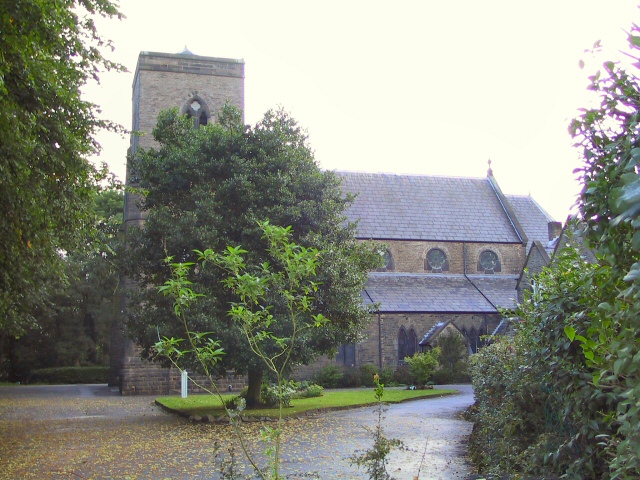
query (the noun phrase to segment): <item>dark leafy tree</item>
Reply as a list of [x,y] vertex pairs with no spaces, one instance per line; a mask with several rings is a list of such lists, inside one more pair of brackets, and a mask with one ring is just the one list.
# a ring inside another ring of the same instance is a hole
[[98,117],[96,106],[81,99],[80,89],[90,79],[97,80],[100,71],[120,67],[105,59],[100,52],[107,44],[97,33],[92,19],[94,15],[121,17],[115,6],[110,0],[1,0],[0,5],[0,239],[0,332],[4,335],[18,336],[36,323],[35,315],[46,302],[50,280],[64,278],[64,266],[59,252],[76,250],[85,240],[83,232],[90,222],[93,187],[102,174],[87,158],[100,148],[92,138],[99,128],[117,128]]
[[[132,296],[127,329],[144,349],[145,357],[153,357],[152,347],[158,340],[158,335],[183,337],[183,327],[176,322],[171,303],[151,287],[164,284],[170,273],[163,259],[170,254],[175,262],[189,262],[198,259],[193,249],[223,251],[228,247],[240,245],[249,252],[246,264],[258,266],[266,260],[259,222],[267,220],[274,225],[292,228],[295,242],[303,246],[313,246],[325,252],[318,276],[321,286],[314,298],[314,310],[332,319],[328,325],[298,339],[291,358],[292,366],[309,363],[319,354],[334,352],[338,344],[358,341],[369,314],[363,307],[360,293],[369,271],[378,265],[380,256],[375,249],[354,240],[354,225],[346,223],[343,212],[350,200],[342,195],[338,178],[334,173],[321,171],[315,162],[305,134],[291,117],[283,111],[269,111],[259,123],[252,127],[243,124],[240,112],[231,107],[224,107],[218,123],[194,130],[192,122],[173,111],[162,112],[154,133],[159,148],[139,152],[132,162],[145,195],[141,205],[148,213],[144,228],[130,231],[127,240],[129,248],[126,274],[141,286]],[[220,372],[231,369],[249,374],[249,405],[258,402],[264,367],[228,315],[230,304],[236,300],[221,284],[222,272],[212,269],[199,269],[192,278],[197,292],[205,295],[187,311],[192,331],[213,332],[226,352],[218,367]],[[274,310],[285,307],[274,298]],[[275,335],[287,338],[287,332],[277,331]]]
[[619,64],[605,62],[603,70],[591,77],[591,89],[601,101],[596,107],[584,110],[571,124],[570,131],[584,156],[584,164],[578,171],[583,187],[578,204],[581,219],[573,227],[596,256],[594,264],[587,264],[579,249],[564,247],[554,259],[552,265],[535,278],[532,289],[516,312],[523,319],[515,340],[510,346],[502,343],[487,348],[475,359],[473,378],[478,396],[478,434],[472,442],[485,461],[487,472],[528,470],[533,473],[571,478],[628,479],[640,477],[640,253],[640,82],[631,69],[639,67],[640,29],[634,25],[629,36],[631,67],[625,69]]
[[65,255],[62,259],[65,280],[55,278],[48,282],[46,300],[33,314],[36,321],[20,338],[7,337],[4,342],[2,371],[11,381],[27,381],[31,371],[38,368],[65,366],[107,365],[109,358],[110,325],[113,317],[120,314],[119,272],[115,262],[122,243],[121,235],[123,194],[118,186],[105,189],[96,195],[91,214],[95,228],[87,232],[86,240],[91,246],[90,250],[85,249]]

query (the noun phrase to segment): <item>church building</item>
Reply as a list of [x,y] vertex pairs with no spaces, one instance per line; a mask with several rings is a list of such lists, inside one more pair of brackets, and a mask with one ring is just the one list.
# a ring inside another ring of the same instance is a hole
[[[334,359],[322,359],[314,365],[301,369],[300,373],[307,376],[328,363],[350,366],[372,364],[381,367],[394,367],[403,364],[405,357],[430,346],[437,335],[451,325],[465,337],[472,353],[481,345],[483,335],[499,333],[506,325],[498,309],[515,307],[525,267],[548,264],[551,244],[562,228],[530,196],[504,195],[489,168],[486,178],[453,177],[352,172],[338,172],[344,190],[358,195],[346,212],[349,220],[358,222],[357,239],[381,242],[387,247],[384,253],[386,265],[378,271],[371,272],[362,296],[365,303],[377,306],[366,332],[367,338],[359,344],[342,346]],[[226,101],[244,109],[244,62],[240,60],[197,56],[186,50],[178,54],[141,52],[133,84],[133,129],[147,134],[132,137],[131,152],[154,145],[151,133],[161,110],[176,107],[194,119],[194,126],[215,122],[215,115]],[[122,338],[122,327],[115,324],[110,383],[120,386],[122,394],[151,393],[171,393],[179,387],[179,373],[141,360],[133,343]],[[144,225],[144,213],[137,209],[135,196],[127,194],[125,201],[125,228]],[[136,185],[135,173],[128,171],[127,185]]]

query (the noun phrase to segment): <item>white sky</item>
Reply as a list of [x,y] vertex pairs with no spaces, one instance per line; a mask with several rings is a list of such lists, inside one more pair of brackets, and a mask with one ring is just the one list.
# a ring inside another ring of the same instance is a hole
[[[626,44],[626,32],[640,14],[633,1],[611,0],[515,0],[495,1],[489,0],[333,1],[127,0],[120,6],[127,20],[98,22],[101,34],[113,40],[116,49],[109,57],[124,64],[130,73],[102,75],[101,86],[87,88],[87,98],[101,106],[104,116],[131,128],[131,86],[139,51],[178,53],[186,46],[196,54],[245,60],[245,121],[253,125],[267,109],[283,106],[308,130],[310,143],[322,168],[328,169],[482,177],[486,175],[487,159],[491,158],[494,175],[505,193],[530,194],[557,220],[564,221],[579,189],[572,171],[580,162],[566,128],[580,107],[585,106],[587,79],[603,61],[602,57],[590,64],[591,55],[583,53],[601,38],[607,51],[603,59],[616,59]],[[105,133],[98,138],[104,149],[100,157],[123,181],[129,140]],[[580,58],[588,62],[584,71],[577,68]]]

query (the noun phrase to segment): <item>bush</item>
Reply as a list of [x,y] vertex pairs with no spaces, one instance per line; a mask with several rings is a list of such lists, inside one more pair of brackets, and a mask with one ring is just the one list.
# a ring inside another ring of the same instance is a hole
[[109,371],[109,367],[94,366],[92,367],[64,367],[48,368],[33,370],[30,375],[27,383],[62,384],[100,384],[108,382]]
[[237,395],[224,400],[224,403],[227,409],[232,410],[234,410],[238,408],[238,406],[245,403],[244,399],[245,398],[239,395]]
[[413,379],[420,385],[425,385],[431,376],[436,370],[440,353],[440,349],[436,347],[428,351],[429,352],[417,353],[411,357],[405,357],[405,361],[408,363],[410,372]]
[[344,369],[342,378],[338,386],[341,388],[356,388],[362,386],[362,376],[359,368],[349,367]]
[[403,385],[409,385],[413,384],[413,380],[411,374],[407,365],[400,365],[393,374],[393,381],[398,384]]
[[314,382],[319,385],[323,386],[325,388],[334,388],[338,387],[342,379],[343,374],[340,370],[337,365],[328,365],[324,367],[314,375]]
[[372,364],[366,364],[359,367],[360,379],[360,385],[367,387],[372,387],[375,385],[374,378],[375,375],[378,374],[378,367]]
[[262,403],[269,407],[274,407],[278,406],[281,400],[283,407],[290,407],[292,395],[295,393],[295,388],[289,383],[285,383],[282,387],[282,392],[279,394],[277,385],[271,385],[264,382],[261,387],[261,399]]
[[300,398],[312,398],[319,397],[323,396],[324,390],[322,386],[314,384],[311,384],[300,390],[295,395]]
[[559,407],[552,403],[552,397],[541,388],[540,382],[545,376],[538,365],[529,365],[525,346],[517,337],[515,341],[507,338],[501,338],[497,342],[483,348],[472,358],[471,371],[476,401],[474,420],[475,425],[470,441],[470,456],[479,472],[490,474],[512,474],[526,472],[539,474],[544,472],[535,471],[535,463],[543,464],[542,459],[533,455],[533,450],[529,450],[549,428],[545,419]]
[[380,376],[379,382],[385,386],[393,386],[399,384],[395,379],[394,371],[392,367],[384,367],[380,372],[379,376]]
[[441,385],[463,383],[468,383],[471,381],[468,372],[468,365],[467,361],[458,361],[454,366],[453,370],[444,366],[434,372],[430,380],[435,384]]

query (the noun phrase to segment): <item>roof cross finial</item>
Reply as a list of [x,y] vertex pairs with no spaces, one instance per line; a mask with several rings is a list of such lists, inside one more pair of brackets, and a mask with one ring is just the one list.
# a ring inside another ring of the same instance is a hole
[[493,172],[491,168],[491,159],[488,159],[488,163],[487,161],[489,167],[487,172],[487,176],[493,176]]

